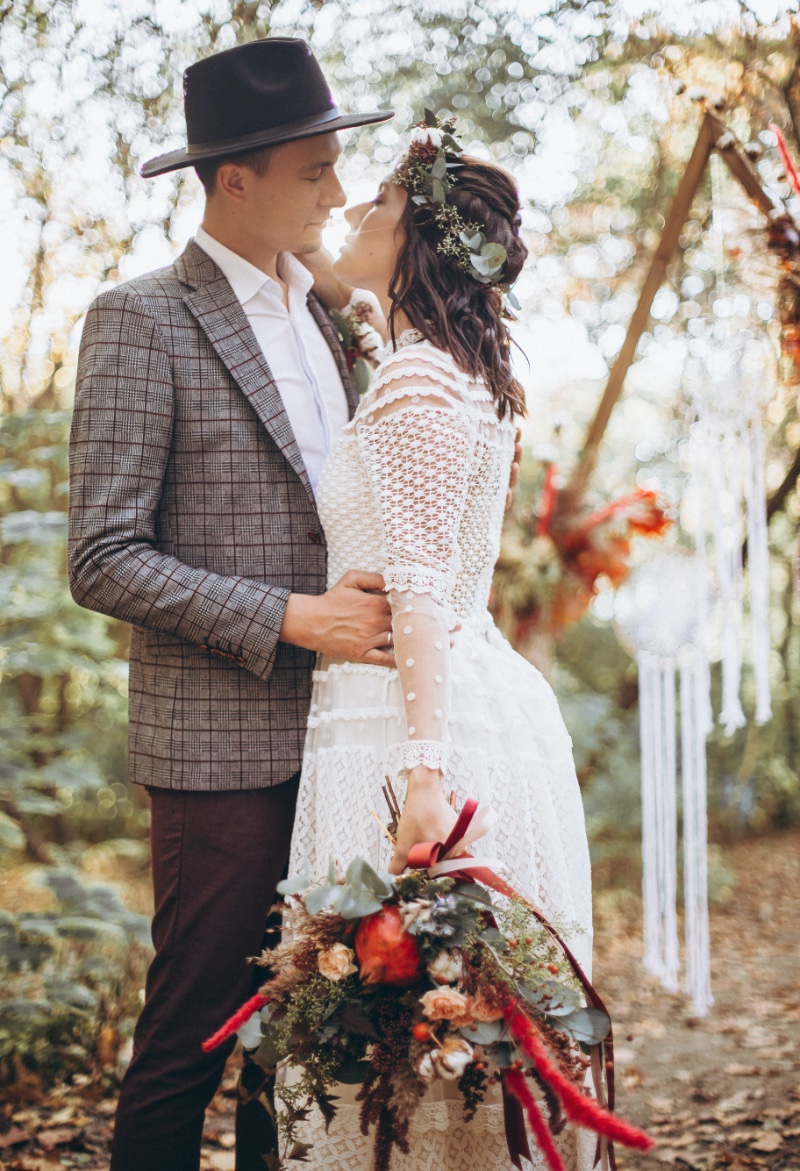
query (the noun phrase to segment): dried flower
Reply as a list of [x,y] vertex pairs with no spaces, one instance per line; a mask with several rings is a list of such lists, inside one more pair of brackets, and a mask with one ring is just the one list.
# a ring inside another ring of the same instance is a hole
[[429,144],[438,148],[442,145],[443,137],[442,131],[436,127],[421,125],[417,125],[412,129],[410,139],[411,143]]
[[329,980],[336,981],[343,979],[357,971],[357,967],[353,962],[355,952],[341,943],[336,943],[318,955],[318,968],[321,974]]
[[476,995],[468,999],[468,1008],[469,1014],[473,1022],[491,1022],[502,1019],[504,1015],[503,1008],[497,1004],[491,1005],[480,990]]
[[430,900],[417,899],[412,901],[399,903],[398,909],[406,931],[418,924],[425,924],[430,922],[432,913],[432,904]]
[[417,1073],[424,1082],[428,1083],[438,1077],[443,1080],[457,1080],[461,1078],[466,1068],[473,1061],[474,1051],[471,1045],[461,1037],[449,1036],[440,1047],[425,1053],[417,1065]]
[[463,963],[460,952],[448,950],[441,952],[428,966],[429,975],[438,983],[445,984],[453,984],[463,977]]
[[471,1022],[466,997],[454,989],[447,987],[428,990],[420,999],[423,1008],[423,1014],[431,1021],[446,1020],[458,1026]]

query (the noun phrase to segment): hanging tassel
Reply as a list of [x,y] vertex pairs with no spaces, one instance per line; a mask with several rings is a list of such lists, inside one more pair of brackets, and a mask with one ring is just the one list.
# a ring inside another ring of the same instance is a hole
[[746,722],[740,699],[742,655],[741,476],[738,443],[730,434],[709,433],[710,442],[707,446],[709,476],[711,492],[715,559],[723,612],[722,687],[722,704],[719,718],[729,736]]
[[707,888],[707,793],[706,760],[707,714],[705,702],[706,693],[707,661],[698,656],[693,662],[682,665],[680,670],[684,875],[685,933],[685,988],[692,1001],[696,1016],[705,1016],[713,1001],[710,982],[710,945]]
[[695,592],[697,619],[696,645],[701,655],[702,679],[702,704],[703,712],[702,725],[707,737],[713,729],[713,712],[711,698],[710,648],[711,644],[710,617],[711,579],[707,553],[708,537],[705,519],[708,505],[706,470],[708,458],[707,431],[695,423],[690,438],[691,471],[694,494]]
[[663,985],[670,991],[678,991],[679,954],[677,920],[677,789],[675,695],[675,665],[673,660],[665,658],[660,662],[660,716],[662,757],[659,789],[661,844],[660,848],[661,890],[661,911],[663,927]]
[[642,764],[644,964],[671,992],[678,989],[678,945],[676,903],[676,841],[677,835],[675,715],[675,671],[673,661],[643,652],[638,657],[640,685],[640,725]]
[[642,879],[644,952],[643,961],[646,969],[656,976],[661,977],[660,920],[658,886],[656,791],[655,786],[655,752],[656,658],[645,652],[640,652],[638,658],[642,809],[642,853],[643,875]]
[[769,674],[770,636],[769,627],[769,558],[764,467],[764,439],[760,424],[754,419],[743,435],[744,472],[747,532],[748,570],[753,660],[756,696],[755,723],[761,726],[772,717]]

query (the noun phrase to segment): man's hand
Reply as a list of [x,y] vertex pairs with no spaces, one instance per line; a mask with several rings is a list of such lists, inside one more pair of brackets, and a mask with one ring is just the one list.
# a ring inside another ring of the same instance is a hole
[[514,452],[514,458],[512,462],[508,489],[506,499],[506,509],[510,508],[512,501],[512,493],[514,488],[518,482],[519,476],[520,465],[523,453],[522,449],[521,430],[517,428],[516,432]]
[[421,842],[446,840],[456,821],[457,814],[444,797],[441,772],[419,764],[409,771],[407,794],[398,825],[395,852],[389,867],[389,873],[401,875],[407,864],[408,854],[412,847]]
[[395,666],[391,635],[391,610],[384,592],[384,580],[381,575],[350,570],[335,585],[322,595],[291,594],[286,605],[280,637],[282,641],[340,659],[389,667]]

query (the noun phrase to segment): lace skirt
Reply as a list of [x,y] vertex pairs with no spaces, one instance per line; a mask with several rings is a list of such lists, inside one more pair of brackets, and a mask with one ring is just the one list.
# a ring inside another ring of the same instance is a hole
[[[499,816],[496,824],[472,850],[502,861],[504,876],[560,924],[576,927],[568,942],[588,976],[591,971],[591,894],[589,857],[581,798],[575,773],[570,740],[553,693],[544,676],[510,647],[487,615],[479,621],[466,621],[456,637],[451,656],[451,703],[445,773],[460,806],[468,796],[492,806]],[[401,803],[404,793],[402,758],[406,737],[406,721],[397,671],[321,658],[316,673],[291,852],[290,873],[299,872],[308,859],[313,876],[323,876],[331,856],[343,867],[357,854],[385,870],[392,851],[372,811],[385,823],[388,814],[380,787],[389,775]],[[411,1155],[393,1157],[394,1171],[472,1171],[477,1164],[496,1171],[510,1171],[500,1100],[482,1106],[472,1123],[464,1123],[454,1089],[436,1082],[424,1097],[411,1129]],[[300,1138],[313,1143],[309,1166],[330,1171],[369,1171],[373,1139],[361,1137],[352,1087],[341,1086],[339,1114],[326,1137],[321,1119],[312,1117]],[[559,1139],[567,1169],[589,1169],[593,1162],[594,1137],[567,1131]]]

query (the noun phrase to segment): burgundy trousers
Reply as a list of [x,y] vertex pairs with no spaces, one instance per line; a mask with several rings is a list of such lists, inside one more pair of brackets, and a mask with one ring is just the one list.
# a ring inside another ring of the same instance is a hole
[[[217,1089],[234,1040],[206,1055],[200,1046],[265,980],[264,970],[246,962],[248,957],[260,954],[277,885],[288,862],[299,775],[280,785],[260,790],[210,793],[149,789],[152,805],[152,858],[155,906],[152,934],[156,953],[147,976],[145,1003],[134,1034],[133,1056],[121,1088],[112,1149],[111,1171],[198,1171],[204,1114]],[[246,1103],[237,1110],[237,1171],[264,1171],[264,1111],[255,1110],[251,1121]]]

